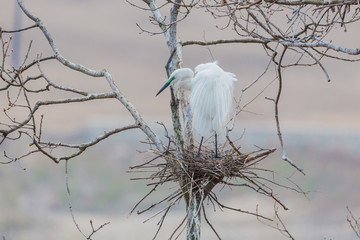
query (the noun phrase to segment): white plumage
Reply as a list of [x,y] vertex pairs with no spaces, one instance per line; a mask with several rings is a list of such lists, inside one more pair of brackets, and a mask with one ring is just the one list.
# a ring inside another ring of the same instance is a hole
[[[193,129],[203,137],[213,133],[218,134],[224,134],[229,114],[232,106],[233,88],[233,82],[237,80],[234,74],[226,72],[217,65],[217,62],[213,62],[209,63],[201,64],[195,68],[195,77],[192,70],[188,68],[182,68],[174,71],[167,82],[159,91],[156,96],[162,92],[169,85],[173,86],[175,89],[182,88],[185,90],[190,90],[190,104],[193,116]],[[201,139],[199,150],[200,151],[202,141]],[[216,147],[216,157],[217,155],[217,145]]]
[[211,63],[201,64],[195,68],[195,76],[192,82],[192,87],[190,95],[190,104],[193,115],[193,127],[202,137],[213,133],[214,132],[220,134],[224,133],[229,113],[232,107],[233,87],[233,82],[237,80],[234,74],[226,72],[218,66],[216,62]]

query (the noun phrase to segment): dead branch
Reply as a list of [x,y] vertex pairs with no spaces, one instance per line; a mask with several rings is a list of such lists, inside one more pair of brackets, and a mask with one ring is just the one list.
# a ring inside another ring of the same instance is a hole
[[303,169],[299,168],[289,157],[287,157],[285,149],[282,135],[280,127],[279,114],[279,110],[278,106],[282,90],[282,78],[281,67],[281,63],[285,54],[287,47],[285,47],[280,57],[280,58],[277,69],[277,73],[279,82],[278,91],[277,95],[275,99],[267,98],[265,99],[272,100],[275,104],[275,118],[277,129],[278,136],[283,153],[282,159],[286,161],[304,175]]
[[[149,161],[130,168],[135,172],[144,173],[148,172],[149,177],[133,178],[133,180],[143,180],[150,181],[149,185],[155,185],[135,206],[131,213],[157,188],[166,184],[179,181],[180,177],[175,175],[183,174],[182,178],[187,184],[179,188],[156,203],[152,204],[144,210],[137,212],[140,214],[165,204],[158,212],[153,215],[150,219],[162,213],[163,215],[160,220],[160,227],[156,233],[157,235],[163,221],[170,208],[187,194],[191,196],[188,201],[197,201],[199,205],[194,212],[202,211],[206,220],[217,236],[220,238],[206,216],[205,209],[203,202],[208,199],[219,207],[224,208],[246,214],[250,214],[268,221],[272,221],[271,219],[259,214],[228,206],[220,202],[213,190],[219,183],[226,186],[246,187],[252,189],[256,192],[271,198],[286,210],[287,208],[273,192],[273,188],[267,185],[268,182],[278,187],[296,190],[291,187],[286,186],[258,174],[257,171],[263,170],[254,166],[258,164],[276,149],[264,149],[260,148],[256,151],[244,154],[240,152],[238,148],[230,148],[221,153],[223,157],[218,159],[214,159],[212,150],[205,148],[198,158],[194,152],[184,151],[183,157],[176,156],[176,151],[173,141],[169,141],[172,143],[165,154],[154,151],[149,151],[156,155]],[[174,172],[173,168],[167,166],[173,161],[179,161],[182,167],[182,171]],[[180,225],[176,228],[171,237],[171,239],[185,221],[183,220]],[[245,183],[234,184],[231,180],[241,181]],[[149,168],[155,170],[149,172]],[[297,192],[305,193],[302,190]],[[189,211],[186,216],[189,217]],[[225,150],[225,147],[220,148]]]
[[352,212],[348,206],[346,208],[349,214],[349,216],[347,216],[347,221],[349,224],[351,228],[357,237],[358,238],[360,239],[360,224],[359,220],[355,218]]

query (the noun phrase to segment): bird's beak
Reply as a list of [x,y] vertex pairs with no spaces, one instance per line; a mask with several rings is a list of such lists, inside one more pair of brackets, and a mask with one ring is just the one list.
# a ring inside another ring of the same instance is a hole
[[167,81],[161,89],[160,89],[156,95],[157,96],[165,89],[169,86],[172,81],[173,79],[174,81],[174,78],[170,78],[168,81],[168,83]]

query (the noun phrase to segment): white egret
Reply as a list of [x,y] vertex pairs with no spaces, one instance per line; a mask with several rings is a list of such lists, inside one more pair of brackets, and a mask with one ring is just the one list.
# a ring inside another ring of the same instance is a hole
[[197,155],[199,156],[204,136],[215,133],[215,157],[218,157],[217,146],[217,134],[223,134],[225,133],[228,116],[232,106],[233,88],[233,82],[237,80],[234,74],[225,71],[217,65],[217,62],[213,62],[209,63],[201,64],[195,68],[195,77],[192,70],[188,68],[183,68],[175,70],[170,76],[169,79],[156,95],[157,96],[166,88],[170,85],[174,87],[175,89],[182,88],[190,91],[190,104],[193,116],[193,129],[202,136],[201,139]]

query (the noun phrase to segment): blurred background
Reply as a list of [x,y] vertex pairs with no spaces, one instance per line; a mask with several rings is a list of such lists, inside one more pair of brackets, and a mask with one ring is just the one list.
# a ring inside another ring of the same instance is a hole
[[[305,170],[306,176],[302,176],[281,159],[282,154],[279,150],[263,162],[262,166],[272,168],[282,176],[282,181],[288,177],[308,193],[307,197],[285,189],[275,188],[277,195],[289,209],[280,213],[289,230],[296,239],[357,239],[346,220],[348,205],[356,217],[360,216],[359,172],[360,166],[360,98],[359,63],[323,60],[332,80],[328,82],[318,65],[311,68],[290,68],[285,70],[283,92],[280,103],[280,122],[288,156]],[[153,97],[166,80],[165,65],[169,56],[163,34],[150,35],[141,31],[136,24],[150,31],[160,31],[148,21],[150,12],[133,7],[124,1],[110,0],[105,1],[87,0],[34,0],[23,2],[29,11],[41,19],[51,34],[64,57],[95,70],[108,69],[121,92],[134,104],[145,120],[161,137],[164,131],[156,122],[163,122],[170,128],[169,92]],[[145,137],[140,131],[134,130],[111,137],[69,163],[69,179],[75,216],[81,228],[86,232],[90,232],[90,218],[96,227],[106,222],[111,222],[95,235],[93,239],[152,239],[157,229],[158,217],[143,223],[151,214],[129,216],[130,209],[150,190],[145,182],[129,180],[136,175],[127,172],[130,165],[136,165],[150,158],[152,154],[140,152],[147,150],[147,146],[139,142]],[[7,240],[36,239],[82,239],[73,222],[69,212],[65,184],[64,164],[56,164],[40,155],[34,155],[19,162],[0,166],[0,236]],[[88,141],[107,130],[133,123],[127,112],[116,100],[106,100],[43,108],[45,137],[54,141],[64,141],[72,143]],[[208,47],[189,46],[183,49],[183,66],[193,68],[200,63],[218,60],[221,67],[236,74],[239,80],[236,84],[234,95],[238,96],[241,89],[258,77],[264,70],[269,60],[261,46],[240,44]],[[244,152],[255,150],[257,145],[265,148],[280,147],[277,136],[272,103],[264,98],[276,96],[277,84],[276,80],[240,114],[237,120],[237,128],[232,137],[236,139],[245,134],[238,142]],[[209,205],[208,217],[219,234],[225,239],[286,239],[281,233],[257,221],[254,217],[226,210],[213,212]],[[215,21],[210,15],[197,10],[179,25],[178,36],[183,40],[210,40],[235,37],[230,30],[218,30],[225,22]],[[219,189],[218,194],[223,202],[233,207],[255,212],[258,205],[260,213],[273,218],[273,201],[246,189]],[[91,79],[78,73],[65,69],[58,63],[42,63],[43,69],[52,80],[60,84],[95,92],[110,91],[104,79]],[[29,44],[33,40],[30,56],[34,59],[38,53],[46,56],[51,54],[50,48],[37,28],[23,33],[13,35],[14,52],[11,61],[15,66],[22,62]],[[0,11],[0,25],[4,31],[32,25],[12,0],[1,0]],[[347,33],[338,28],[339,34],[334,39],[338,43],[352,48],[359,47],[360,32],[358,24],[348,27]],[[178,205],[170,213],[158,239],[167,239],[184,216],[184,206]],[[274,70],[270,69],[264,79],[245,94],[242,101],[249,102],[275,78]],[[20,142],[2,145],[0,149],[11,155],[28,150],[26,143]],[[164,186],[142,205],[140,209],[165,196],[172,186]],[[217,239],[204,221],[202,239]],[[65,96],[55,93],[42,97],[59,99]],[[7,96],[1,93],[2,108]]]

